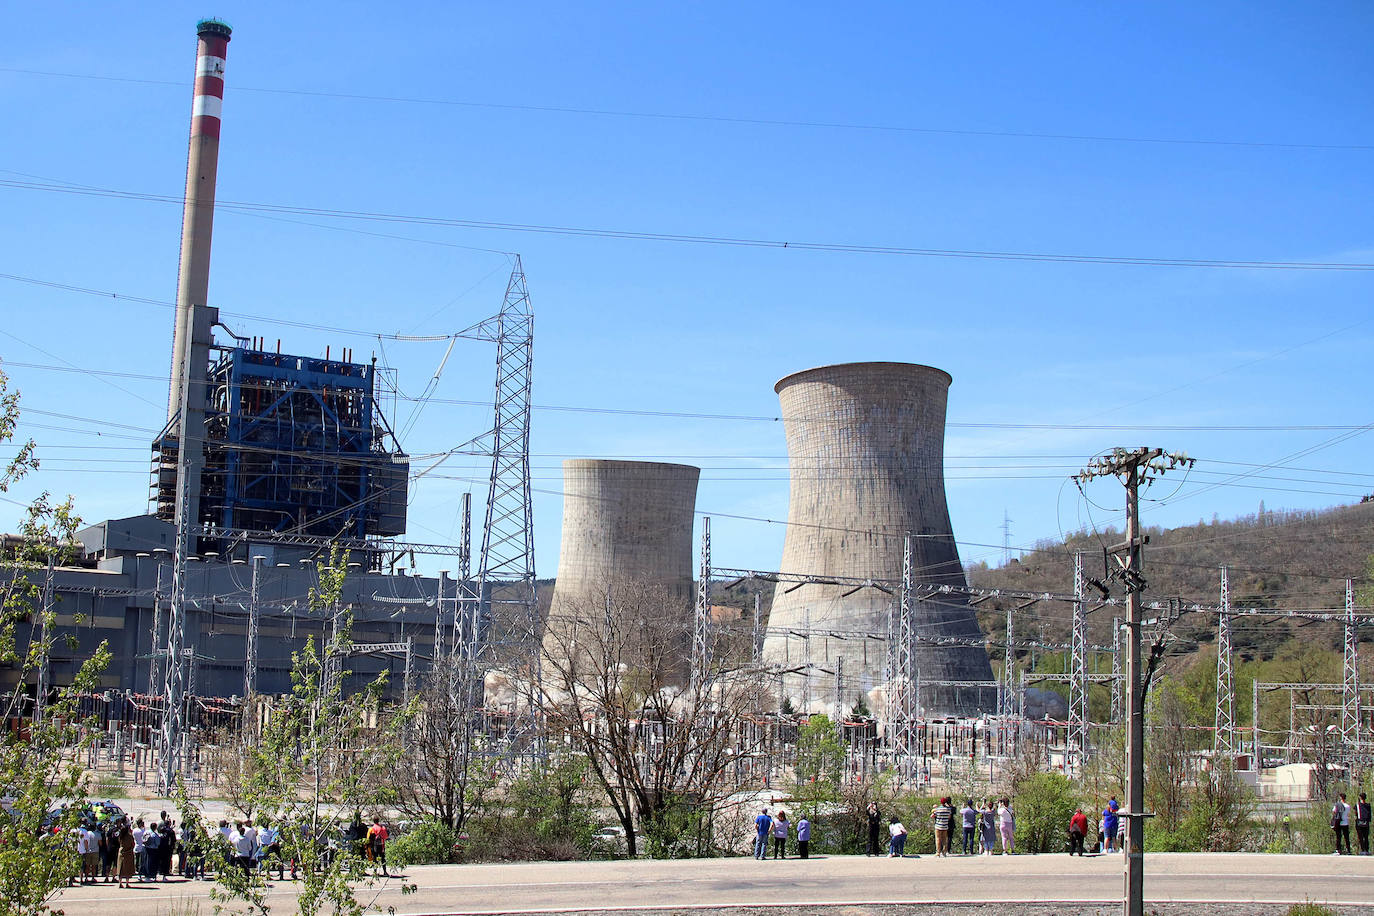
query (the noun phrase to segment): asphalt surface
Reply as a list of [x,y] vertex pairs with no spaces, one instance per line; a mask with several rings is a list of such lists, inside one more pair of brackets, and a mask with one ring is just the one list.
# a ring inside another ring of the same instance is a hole
[[[1120,855],[1074,858],[1063,855],[1000,857],[910,857],[899,859],[844,856],[759,862],[749,858],[702,860],[500,864],[414,867],[400,880],[392,879],[359,890],[359,900],[394,916],[648,910],[728,911],[744,907],[784,907],[793,912],[844,913],[845,909],[897,904],[1064,903],[1063,912],[1097,912],[1091,904],[1120,905],[1124,864]],[[1208,904],[1255,904],[1254,911],[1307,900],[1340,905],[1343,913],[1374,913],[1374,858],[1193,853],[1151,855],[1146,859],[1146,902],[1177,905],[1161,912],[1205,912]],[[208,883],[174,880],[170,883],[138,885],[125,891],[109,883],[68,888],[55,903],[68,916],[117,916],[199,908],[202,914],[212,913]],[[292,912],[293,883],[273,881],[271,905],[276,912]],[[402,894],[403,883],[417,886],[412,893]]]

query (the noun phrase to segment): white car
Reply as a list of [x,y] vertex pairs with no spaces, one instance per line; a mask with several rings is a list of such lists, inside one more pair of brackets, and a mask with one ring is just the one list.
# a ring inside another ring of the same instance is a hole
[[617,854],[627,854],[628,848],[624,827],[612,825],[600,828],[592,835],[592,842],[593,848],[604,853]]

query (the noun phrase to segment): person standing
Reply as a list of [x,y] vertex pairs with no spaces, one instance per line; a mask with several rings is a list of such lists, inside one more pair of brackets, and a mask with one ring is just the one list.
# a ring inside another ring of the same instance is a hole
[[867,808],[867,856],[876,856],[881,854],[879,843],[880,831],[882,827],[882,815],[875,802],[870,802]]
[[77,849],[81,856],[81,884],[94,883],[98,876],[99,868],[99,857],[98,848],[99,842],[91,824],[83,822],[78,829]]
[[100,825],[100,850],[102,857],[102,878],[106,883],[117,880],[117,865],[119,821],[111,819]]
[[996,806],[993,799],[988,798],[978,810],[980,830],[982,855],[992,856],[995,848],[996,824]]
[[187,880],[204,879],[204,831],[200,824],[184,819],[180,833],[180,845],[182,852],[182,871]]
[[774,842],[773,853],[773,859],[786,858],[786,844],[790,827],[785,810],[779,812],[772,822],[772,834]]
[[1118,814],[1119,804],[1115,798],[1111,797],[1102,815],[1103,852],[1110,852],[1114,850],[1120,818]]
[[246,879],[249,875],[253,865],[253,839],[247,832],[247,827],[242,823],[236,822],[234,830],[230,836],[233,856],[232,863],[242,870]]
[[258,834],[259,852],[259,859],[262,870],[270,876],[272,859],[276,861],[278,881],[284,878],[284,864],[281,854],[280,831],[272,825],[268,819],[264,818]]
[[160,848],[161,844],[161,838],[156,822],[145,830],[143,839],[144,853],[144,870],[143,874],[144,880],[152,882],[157,881],[161,862]]
[[131,832],[134,843],[135,870],[140,881],[144,880],[146,865],[145,859],[146,853],[144,844],[145,834],[144,822],[140,817]]
[[948,797],[942,797],[939,802],[931,811],[930,817],[934,824],[935,842],[935,850],[937,857],[947,857],[950,847],[950,831],[953,821],[954,811]]
[[1080,805],[1076,810],[1069,823],[1070,855],[1078,854],[1081,858],[1084,854],[1084,842],[1089,827],[1087,818]]
[[976,841],[978,814],[972,799],[967,799],[960,812],[962,831],[962,855],[974,855]]
[[889,824],[890,844],[889,857],[904,857],[904,848],[908,833],[904,826],[896,817],[892,817]]
[[772,824],[772,819],[766,807],[761,810],[760,815],[755,818],[756,835],[754,845],[754,857],[758,860],[766,860],[768,849],[768,841]]
[[1366,793],[1360,792],[1356,806],[1356,818],[1355,823],[1358,842],[1359,855],[1370,856],[1370,848],[1369,841],[1371,818],[1371,807],[1366,797]]
[[250,818],[245,821],[242,830],[243,836],[247,841],[249,850],[249,857],[255,868],[256,866],[259,850],[258,829]]
[[159,872],[163,882],[168,882],[172,871],[173,857],[176,850],[176,833],[173,820],[164,819],[158,829],[159,835]]
[[367,832],[367,841],[371,858],[380,865],[382,876],[388,876],[386,860],[386,845],[389,838],[389,834],[385,825],[381,824],[380,819],[374,817],[372,825]]
[[1004,855],[1014,854],[1014,836],[1015,822],[1014,813],[1009,799],[1003,797],[998,808],[998,815],[1000,826],[1002,850]]
[[[1350,806],[1346,803],[1346,794],[1341,792],[1332,809],[1331,823],[1335,836],[1336,854],[1350,854],[1349,828],[1350,812]],[[1342,842],[1345,846],[1342,852]]]
[[811,822],[803,812],[800,819],[797,823],[797,846],[798,854],[801,859],[807,859],[809,856],[809,846],[811,831]]
[[126,820],[122,820],[116,834],[117,854],[117,878],[121,888],[129,888],[136,868],[137,856],[133,831]]

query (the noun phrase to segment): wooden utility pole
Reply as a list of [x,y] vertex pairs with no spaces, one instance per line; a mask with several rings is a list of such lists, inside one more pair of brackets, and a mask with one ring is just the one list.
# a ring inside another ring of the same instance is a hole
[[1079,485],[1096,478],[1111,476],[1120,479],[1126,488],[1126,541],[1112,548],[1118,567],[1111,576],[1124,586],[1128,600],[1126,626],[1127,634],[1126,670],[1127,762],[1126,810],[1121,814],[1127,818],[1127,845],[1123,902],[1123,916],[1143,916],[1144,841],[1144,746],[1145,738],[1144,687],[1142,675],[1142,612],[1140,594],[1146,587],[1142,566],[1142,550],[1146,539],[1141,535],[1139,517],[1139,490],[1167,471],[1182,466],[1191,467],[1193,459],[1156,448],[1114,449],[1110,454],[1096,458],[1074,478]]

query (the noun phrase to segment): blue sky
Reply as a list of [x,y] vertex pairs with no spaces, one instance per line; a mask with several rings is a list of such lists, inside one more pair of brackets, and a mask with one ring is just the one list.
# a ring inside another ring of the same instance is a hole
[[[179,197],[183,189],[196,18],[212,13],[232,23],[218,196],[220,200],[537,225],[877,246],[1157,258],[1374,263],[1373,9],[1367,4],[1043,4],[972,9],[915,4],[409,4],[402,12],[370,3],[144,3],[109,12],[70,2],[13,7],[0,38],[0,182],[39,181]],[[306,354],[346,346],[395,368],[404,393],[422,392],[445,347],[377,340],[368,333],[449,334],[497,310],[514,250],[522,255],[536,311],[535,404],[740,417],[776,417],[775,380],[832,361],[899,360],[933,364],[952,373],[951,424],[1042,424],[1041,429],[951,425],[947,440],[950,510],[965,560],[998,560],[1005,511],[1017,546],[1110,518],[1063,483],[1092,454],[1115,445],[1159,444],[1203,459],[1175,496],[1148,508],[1151,523],[1175,524],[1269,508],[1335,505],[1374,491],[1368,434],[1279,427],[1371,424],[1374,273],[1191,268],[923,257],[609,239],[222,211],[217,218],[210,298],[225,312],[329,326],[328,332],[229,316],[230,326]],[[73,492],[88,520],[145,509],[147,440],[164,419],[171,309],[0,279],[0,355],[23,400],[45,467],[11,497]],[[537,409],[533,429],[537,560],[543,576],[556,571],[563,457],[655,456],[704,466],[699,510],[782,521],[786,515],[785,447],[779,422]],[[180,205],[0,186],[0,273],[163,301],[175,296]],[[412,540],[454,540],[459,495],[486,472],[473,460],[453,460],[412,492]],[[783,525],[720,517],[712,523],[717,564],[773,569],[780,555]],[[486,409],[429,403],[403,442],[415,454],[451,448],[490,424]],[[459,343],[435,394],[455,401],[489,399],[494,355],[485,344]],[[1086,426],[1205,426],[1205,430],[1082,429]],[[1115,506],[1120,495],[1105,484],[1094,500]],[[35,368],[66,365],[129,377]]]

